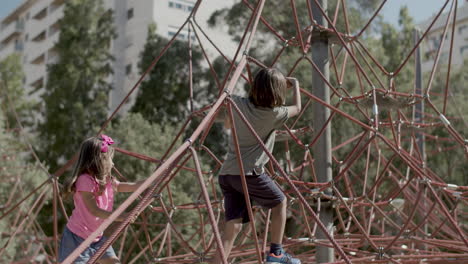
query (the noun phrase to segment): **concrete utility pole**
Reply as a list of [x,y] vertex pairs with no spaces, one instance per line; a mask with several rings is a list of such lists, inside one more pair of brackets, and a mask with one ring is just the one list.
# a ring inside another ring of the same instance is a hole
[[[332,180],[331,133],[330,123],[313,147],[314,160],[314,168],[319,182],[328,182]],[[329,42],[327,33],[323,34],[317,31],[313,33],[313,39],[311,44],[312,60],[328,81],[329,79]],[[326,103],[330,103],[330,89],[317,71],[313,70],[312,77],[312,93]],[[314,117],[313,124],[314,131],[320,131],[330,115],[330,109],[316,102],[313,106],[313,113]],[[328,233],[333,234],[333,210],[331,202],[325,201],[321,203],[320,217],[320,221],[327,227]],[[334,261],[334,249],[329,247],[321,246],[317,246],[316,253],[316,259],[317,263],[326,263]],[[328,23],[324,16],[317,5],[315,0],[310,0],[313,16],[316,22],[326,28],[328,27]],[[317,229],[317,239],[327,239],[326,235],[321,229]],[[327,0],[317,0],[323,10],[327,10]],[[329,195],[333,194],[331,188],[324,191]]]

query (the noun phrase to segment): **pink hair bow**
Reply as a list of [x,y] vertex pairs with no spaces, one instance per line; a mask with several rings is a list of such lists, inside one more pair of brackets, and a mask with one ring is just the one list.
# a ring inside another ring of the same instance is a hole
[[101,147],[101,151],[102,153],[106,153],[108,150],[108,146],[114,144],[114,142],[112,138],[106,135],[102,134],[101,136],[102,142],[103,140]]

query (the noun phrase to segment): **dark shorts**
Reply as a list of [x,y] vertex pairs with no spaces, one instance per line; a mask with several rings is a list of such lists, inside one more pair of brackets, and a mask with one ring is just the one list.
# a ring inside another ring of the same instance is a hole
[[[250,221],[247,206],[243,192],[241,178],[239,175],[219,175],[219,183],[224,196],[225,217],[226,221],[242,218],[242,222],[246,223]],[[261,206],[269,209],[273,208],[282,202],[285,198],[285,196],[281,190],[266,173],[259,174],[261,175],[247,176],[246,177],[247,186],[250,200]]]
[[[66,227],[65,228],[60,242],[59,255],[59,262],[62,262],[85,240],[72,232]],[[105,237],[101,237],[99,241],[89,244],[91,245],[83,251],[75,260],[73,263],[77,263],[81,264],[87,263],[91,258],[102,246],[105,243],[106,239]],[[109,246],[104,253],[101,258],[102,259],[110,258],[113,257],[117,257],[112,246]]]

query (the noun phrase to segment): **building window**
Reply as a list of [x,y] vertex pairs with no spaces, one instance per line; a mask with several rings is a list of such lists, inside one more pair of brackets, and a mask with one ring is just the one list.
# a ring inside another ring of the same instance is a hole
[[168,8],[173,8],[188,12],[192,11],[193,7],[193,5],[191,4],[180,3],[175,1],[169,1],[168,6],[170,7]]
[[127,18],[129,21],[132,17],[133,19],[134,13],[134,9],[132,8],[130,9],[128,9],[127,14]]
[[132,64],[128,64],[127,66],[126,64],[126,69],[125,72],[126,70],[126,75],[128,75],[132,73]]
[[468,45],[464,45],[466,46],[462,46],[460,49],[460,52],[463,56],[464,52],[468,52]]
[[[181,32],[181,33],[178,34],[177,38],[178,40],[182,40],[187,41],[188,39],[188,33],[185,33],[187,34]],[[171,39],[176,33],[175,31],[168,31],[168,35]],[[196,39],[194,35],[192,33],[191,37],[192,41],[196,41]]]
[[460,35],[463,34],[464,31],[468,29],[468,25],[464,24],[466,25],[463,25],[459,26],[458,31],[458,32]]

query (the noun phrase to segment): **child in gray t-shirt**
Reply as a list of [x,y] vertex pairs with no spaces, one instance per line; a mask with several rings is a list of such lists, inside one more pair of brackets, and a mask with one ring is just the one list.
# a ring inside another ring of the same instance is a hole
[[[233,101],[251,125],[266,146],[269,152],[273,151],[275,139],[275,130],[281,127],[289,117],[297,115],[301,110],[301,104],[299,82],[294,78],[285,78],[279,70],[272,68],[258,70],[248,98],[233,96]],[[235,127],[239,144],[242,163],[245,171],[249,198],[264,207],[272,209],[271,236],[271,242],[270,253],[267,257],[266,264],[301,264],[300,260],[292,257],[282,249],[282,241],[286,219],[286,198],[280,189],[264,171],[264,167],[269,158],[255,137],[236,111],[233,111],[233,123]],[[237,160],[233,138],[230,137],[228,153],[220,171],[219,182],[224,196],[225,216],[226,222],[223,237],[224,254],[228,257],[236,237],[240,231],[243,223],[249,222],[249,218],[241,181],[240,171]],[[294,88],[295,96],[293,105],[284,107],[286,91],[288,87]],[[230,129],[230,119],[225,115],[225,127]],[[221,258],[218,252],[214,260],[215,264],[221,263]]]

